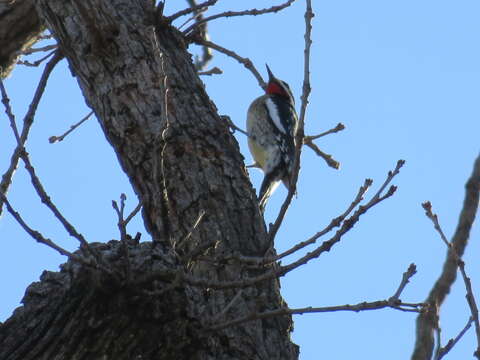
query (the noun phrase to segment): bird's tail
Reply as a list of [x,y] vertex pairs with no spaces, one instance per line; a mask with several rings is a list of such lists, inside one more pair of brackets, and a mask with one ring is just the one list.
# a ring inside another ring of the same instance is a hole
[[266,175],[262,183],[259,194],[259,205],[262,212],[263,213],[265,209],[266,204],[269,198],[273,193],[279,184],[279,180],[272,174],[268,174],[270,175]]

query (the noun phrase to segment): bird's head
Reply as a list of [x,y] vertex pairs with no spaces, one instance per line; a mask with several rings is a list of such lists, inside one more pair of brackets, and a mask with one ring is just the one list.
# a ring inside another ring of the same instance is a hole
[[269,79],[267,84],[266,93],[270,95],[277,95],[283,97],[289,101],[293,104],[295,103],[293,95],[289,86],[285,81],[276,78],[273,74],[267,64],[266,66],[269,77]]

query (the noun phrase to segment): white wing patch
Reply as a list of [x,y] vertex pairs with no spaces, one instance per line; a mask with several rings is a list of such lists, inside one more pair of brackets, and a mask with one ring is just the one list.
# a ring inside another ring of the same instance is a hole
[[276,105],[272,99],[271,98],[267,98],[265,102],[269,115],[277,129],[284,134],[286,134],[286,131],[284,127],[281,122],[278,109]]

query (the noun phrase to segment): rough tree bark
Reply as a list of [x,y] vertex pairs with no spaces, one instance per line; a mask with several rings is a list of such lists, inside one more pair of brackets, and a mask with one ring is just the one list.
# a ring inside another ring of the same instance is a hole
[[[247,270],[239,263],[210,263],[198,259],[197,249],[203,249],[203,255],[212,257],[233,254],[262,256],[269,247],[265,227],[236,142],[208,97],[196,73],[183,36],[156,14],[150,0],[93,0],[85,1],[39,0],[35,2],[40,19],[54,35],[76,78],[88,105],[92,108],[143,206],[143,217],[153,242],[139,244],[130,240],[127,253],[118,241],[92,246],[103,259],[103,266],[114,271],[109,273],[70,260],[59,273],[44,273],[40,282],[30,285],[23,300],[24,306],[16,310],[13,316],[0,326],[0,359],[296,359],[299,351],[290,340],[291,318],[286,316],[272,319],[255,321],[217,331],[210,331],[207,326],[252,312],[284,307],[276,279],[242,289],[217,290],[190,285],[178,278],[150,276],[168,270],[172,273],[185,271],[194,276],[214,281],[239,280],[256,275],[263,270]],[[193,226],[204,211],[205,215],[192,231]],[[83,249],[78,254],[85,257],[87,252]]]
[[0,77],[3,78],[9,74],[19,56],[19,52],[31,45],[35,41],[42,31],[43,27],[35,9],[34,2],[30,0],[13,0],[9,1],[0,1]]

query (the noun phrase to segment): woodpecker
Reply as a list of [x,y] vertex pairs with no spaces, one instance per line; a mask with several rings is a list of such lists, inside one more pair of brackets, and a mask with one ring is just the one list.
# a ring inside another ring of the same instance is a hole
[[248,145],[255,162],[255,166],[260,167],[264,173],[264,177],[259,194],[259,200],[260,208],[263,213],[267,201],[278,185],[281,180],[288,190],[289,189],[295,154],[295,135],[298,123],[298,118],[295,108],[295,100],[288,84],[274,76],[267,64],[266,66],[269,78],[264,95],[259,97],[252,102],[248,110],[247,121]]

